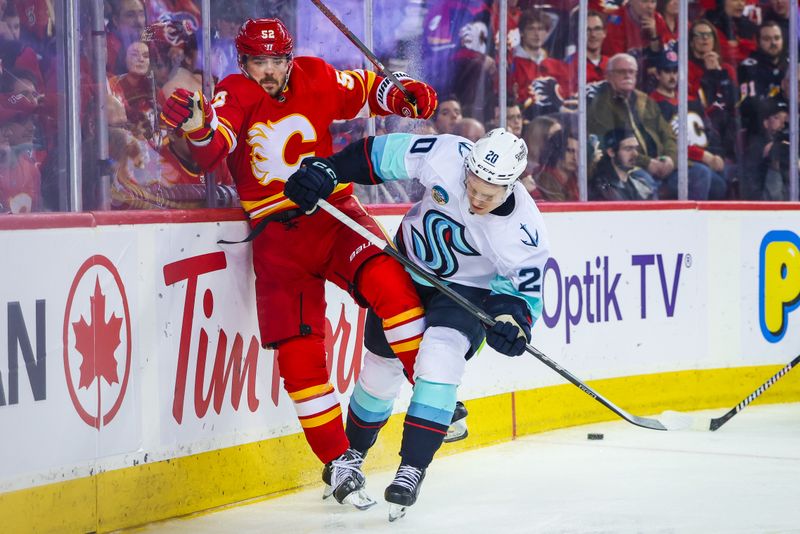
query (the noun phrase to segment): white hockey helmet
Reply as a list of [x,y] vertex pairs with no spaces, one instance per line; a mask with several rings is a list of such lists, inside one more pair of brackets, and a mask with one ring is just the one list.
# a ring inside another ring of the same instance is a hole
[[466,168],[477,177],[488,183],[495,185],[513,186],[527,165],[527,148],[524,141],[502,128],[495,128],[478,140],[465,160]]

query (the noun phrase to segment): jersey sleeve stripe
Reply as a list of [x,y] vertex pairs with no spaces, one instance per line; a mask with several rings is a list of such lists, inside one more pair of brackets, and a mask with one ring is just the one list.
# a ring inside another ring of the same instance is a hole
[[375,137],[371,157],[371,162],[381,180],[388,181],[404,180],[410,178],[406,169],[405,162],[405,157],[412,139],[410,134],[398,133]]
[[516,290],[510,280],[504,277],[497,275],[490,283],[490,288],[494,294],[501,294],[510,295],[524,300],[528,307],[531,314],[532,326],[541,315],[542,309],[542,302],[541,298],[532,296]]
[[371,146],[374,142],[374,136],[371,144],[369,136],[368,137],[364,139],[364,153],[368,168],[369,178],[372,184],[376,184],[380,183],[376,178],[373,164],[372,159],[370,156],[371,150]]
[[237,145],[236,138],[230,128],[220,120],[217,130],[222,134],[227,143],[228,147],[228,154],[232,153],[235,149]]

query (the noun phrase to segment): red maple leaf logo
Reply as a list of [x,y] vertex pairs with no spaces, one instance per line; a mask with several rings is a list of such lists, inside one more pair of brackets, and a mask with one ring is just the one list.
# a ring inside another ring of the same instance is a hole
[[113,354],[121,343],[120,334],[122,319],[113,314],[106,324],[105,319],[105,311],[106,297],[101,293],[98,275],[96,282],[93,296],[90,297],[91,309],[91,323],[87,324],[82,315],[79,322],[72,323],[76,339],[75,349],[84,357],[80,367],[79,389],[84,387],[88,389],[95,378],[103,377],[109,385],[119,382],[117,371],[117,361]]

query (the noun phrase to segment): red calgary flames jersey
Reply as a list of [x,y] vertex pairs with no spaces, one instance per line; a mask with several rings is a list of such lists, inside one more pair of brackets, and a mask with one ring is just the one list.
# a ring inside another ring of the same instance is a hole
[[[258,83],[241,74],[229,75],[217,87],[213,102],[219,123],[209,146],[192,148],[202,166],[207,168],[226,155],[228,166],[234,178],[243,207],[252,220],[269,214],[298,207],[283,195],[284,183],[306,156],[326,157],[332,154],[332,139],[328,128],[334,120],[353,118],[360,114],[388,114],[377,104],[376,95],[379,78],[370,71],[338,71],[321,59],[299,56],[294,61],[288,84],[280,101],[268,95]],[[333,196],[349,194],[352,186],[344,183],[335,189]]]

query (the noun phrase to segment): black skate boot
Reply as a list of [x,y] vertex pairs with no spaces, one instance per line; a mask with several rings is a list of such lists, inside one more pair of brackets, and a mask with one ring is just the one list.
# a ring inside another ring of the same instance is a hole
[[333,495],[336,501],[342,504],[350,504],[360,510],[364,510],[376,504],[375,500],[371,499],[365,490],[365,477],[361,469],[364,459],[362,454],[354,449],[348,449],[342,456],[325,465],[322,474],[322,478],[326,485],[323,494],[323,500]]
[[457,401],[455,409],[446,435],[443,441],[446,443],[458,441],[466,438],[468,434],[466,419],[468,412],[466,408],[462,402]]
[[394,521],[404,516],[407,508],[415,503],[419,493],[421,484],[425,476],[425,469],[417,468],[407,464],[401,464],[392,483],[385,489],[385,500],[390,503],[389,516],[389,522]]

